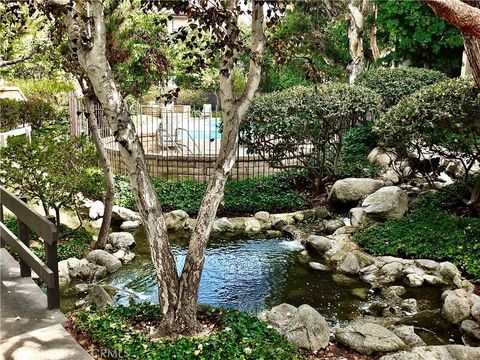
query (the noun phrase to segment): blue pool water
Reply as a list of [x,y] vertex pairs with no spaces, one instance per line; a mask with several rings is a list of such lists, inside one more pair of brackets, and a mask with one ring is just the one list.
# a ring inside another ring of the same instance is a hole
[[[216,120],[207,121],[203,122],[204,121],[197,122],[193,125],[189,126],[189,133],[191,137],[195,140],[217,140],[221,138],[220,126],[220,122]],[[182,131],[182,137],[186,139],[188,137],[186,133]]]

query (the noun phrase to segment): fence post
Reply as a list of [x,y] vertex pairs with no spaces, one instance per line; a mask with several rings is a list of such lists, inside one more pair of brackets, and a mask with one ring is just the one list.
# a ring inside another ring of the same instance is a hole
[[[60,307],[59,277],[58,276],[58,264],[57,247],[58,235],[53,240],[52,244],[44,243],[45,249],[46,264],[50,268],[54,275],[54,282],[53,287],[47,287],[47,303],[48,309],[56,309]],[[48,216],[47,219],[54,224],[56,223],[54,216]],[[57,228],[57,233],[59,230]]]
[[[19,219],[17,220],[18,224],[18,230],[19,240],[29,249],[28,229],[27,225]],[[31,269],[21,258],[19,261],[20,269],[20,273],[21,277],[31,277]],[[27,198],[25,197],[19,197],[22,202],[27,203]]]

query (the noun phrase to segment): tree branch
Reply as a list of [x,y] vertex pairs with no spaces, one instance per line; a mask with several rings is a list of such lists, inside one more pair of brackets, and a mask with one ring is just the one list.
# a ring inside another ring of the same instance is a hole
[[471,6],[459,0],[422,0],[433,10],[435,14],[448,22],[462,31],[475,37],[480,38],[480,9]]

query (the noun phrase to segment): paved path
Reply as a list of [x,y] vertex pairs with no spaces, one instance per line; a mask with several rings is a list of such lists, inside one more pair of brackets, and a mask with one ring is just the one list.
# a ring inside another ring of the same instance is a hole
[[11,360],[60,360],[64,359],[91,360],[92,358],[65,329],[62,325],[67,319],[60,310],[47,310],[47,298],[44,292],[29,278],[20,277],[19,265],[3,247],[0,251],[1,276],[0,317],[0,359]]

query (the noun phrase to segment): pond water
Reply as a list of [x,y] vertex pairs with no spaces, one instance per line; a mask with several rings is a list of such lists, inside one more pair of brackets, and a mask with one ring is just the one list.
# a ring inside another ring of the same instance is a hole
[[[370,302],[378,299],[378,295],[369,290],[369,286],[360,280],[326,272],[315,271],[309,267],[308,261],[322,261],[318,259],[305,257],[301,253],[303,247],[294,241],[283,238],[265,239],[248,237],[212,238],[207,249],[205,265],[200,286],[199,303],[232,308],[255,314],[262,310],[286,302],[296,306],[306,303],[317,309],[333,327],[341,325],[361,315]],[[154,268],[150,259],[150,254],[143,230],[139,229],[135,234],[137,245],[135,249],[136,256],[134,260],[106,278],[102,282],[118,289],[113,299],[119,304],[127,305],[133,301],[158,303],[158,293]],[[422,312],[421,320],[417,317],[410,319],[410,323],[416,326],[419,334],[430,344],[440,344],[459,340],[454,330],[444,322],[438,312]],[[420,308],[440,309],[440,289],[434,288],[409,289],[409,296],[416,298]],[[173,251],[177,260],[177,267],[180,271],[185,259],[188,241],[188,234],[179,234],[171,237]],[[71,291],[64,293],[64,307],[71,307],[77,298]],[[366,293],[366,298],[360,299],[353,293]]]

